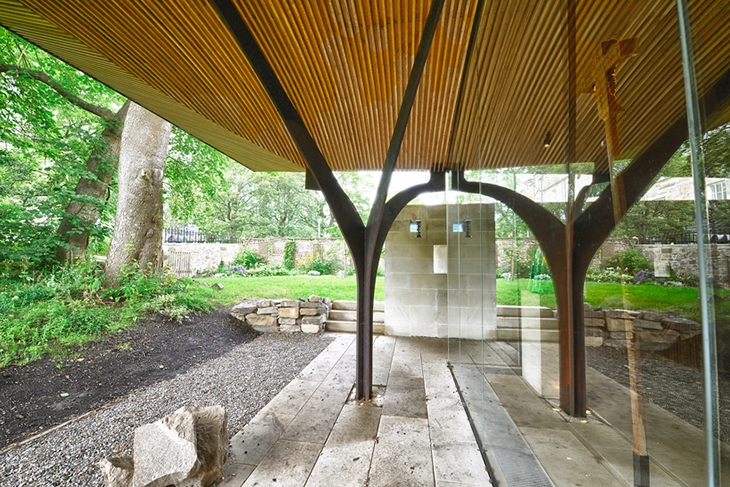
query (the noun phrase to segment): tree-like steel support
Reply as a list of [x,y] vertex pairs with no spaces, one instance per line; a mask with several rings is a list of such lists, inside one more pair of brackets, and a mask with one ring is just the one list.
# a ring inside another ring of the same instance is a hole
[[[607,187],[594,203],[582,211],[586,189],[579,192],[569,214],[573,216],[572,224],[567,226],[541,205],[514,191],[497,185],[466,181],[463,172],[455,171],[452,177],[452,188],[459,191],[484,195],[500,201],[514,211],[529,227],[543,251],[552,275],[555,287],[560,333],[560,403],[563,410],[572,416],[584,417],[586,413],[586,373],[585,364],[584,289],[587,271],[591,261],[600,247],[616,226],[613,196],[617,193],[622,200],[620,218],[638,200],[662,168],[688,137],[687,119],[683,116],[615,178],[616,188]],[[730,72],[727,72],[703,97],[702,103],[708,115],[730,102]],[[594,183],[605,182],[605,177],[594,175]]]
[[352,254],[357,276],[357,336],[356,340],[357,356],[356,391],[358,400],[370,400],[372,392],[372,324],[376,273],[385,238],[395,218],[404,205],[423,192],[444,190],[444,174],[433,173],[431,182],[408,189],[386,202],[388,187],[394,170],[417,91],[443,5],[443,0],[433,0],[415,57],[384,163],[381,178],[367,224],[365,225],[350,199],[342,189],[324,157],[263,52],[237,10],[230,0],[214,0],[215,4],[270,97],[304,159],[308,169],[324,196],[342,232],[344,238]]

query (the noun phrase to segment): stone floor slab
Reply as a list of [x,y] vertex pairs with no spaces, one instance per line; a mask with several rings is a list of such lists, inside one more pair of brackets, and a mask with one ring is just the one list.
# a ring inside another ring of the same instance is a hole
[[433,466],[427,420],[422,418],[413,418],[386,416],[382,416],[378,433],[378,441],[374,450],[368,487],[388,487],[392,486],[415,487],[425,487],[434,486]]
[[368,403],[360,404],[356,402],[351,402],[345,405],[319,458],[306,485],[308,487],[332,487],[333,479],[337,479],[337,487],[360,487],[366,485],[379,425],[381,408],[375,407]]
[[396,338],[387,336],[377,336],[373,345],[373,385],[384,386],[388,383],[388,378],[392,362],[394,348],[396,343]]
[[383,407],[383,414],[390,416],[400,416],[416,418],[428,418],[428,413],[426,403],[426,394],[421,382],[421,388],[409,388],[398,386],[390,386],[386,388]]
[[470,485],[490,486],[491,482],[479,450],[475,442],[465,438],[463,443],[434,444],[432,448],[432,453],[434,468],[434,474],[437,486],[444,482],[453,482]]
[[304,486],[320,454],[322,448],[322,444],[282,440],[280,439],[244,483],[243,487],[264,486],[277,486],[297,487]]
[[279,416],[274,413],[262,414],[258,415],[237,434],[230,441],[230,453],[229,458],[231,462],[238,464],[257,465],[266,455],[280,437],[293,418],[292,416]]

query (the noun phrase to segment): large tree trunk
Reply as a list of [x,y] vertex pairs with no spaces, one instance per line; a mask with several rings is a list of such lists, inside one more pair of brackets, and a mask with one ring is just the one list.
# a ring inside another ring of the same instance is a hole
[[75,261],[85,256],[88,245],[91,228],[98,220],[100,211],[99,201],[104,197],[112,177],[117,168],[123,128],[130,102],[128,100],[112,118],[106,120],[106,127],[102,133],[101,141],[94,147],[86,163],[86,169],[92,176],[80,180],[75,189],[76,199],[70,203],[65,210],[66,215],[58,228],[57,234],[64,239],[64,244],[58,247],[56,253],[56,259],[62,264]]
[[118,201],[114,232],[106,266],[106,275],[107,285],[116,286],[119,273],[128,265],[138,263],[141,270],[158,269],[162,262],[162,234],[163,214],[162,185],[169,139],[171,131],[171,124],[132,102],[129,108],[123,132],[119,158],[118,193]]

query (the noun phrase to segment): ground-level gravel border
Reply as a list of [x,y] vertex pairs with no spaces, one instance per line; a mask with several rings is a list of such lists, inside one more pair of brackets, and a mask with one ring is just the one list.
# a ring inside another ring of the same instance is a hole
[[333,340],[325,335],[298,334],[264,334],[250,342],[239,345],[225,354],[195,367],[176,377],[133,392],[111,404],[80,419],[0,455],[0,484],[4,487],[51,486],[105,486],[97,464],[102,459],[110,456],[131,455],[134,428],[159,419],[183,406],[204,406],[220,404],[227,410],[230,437],[237,432]]

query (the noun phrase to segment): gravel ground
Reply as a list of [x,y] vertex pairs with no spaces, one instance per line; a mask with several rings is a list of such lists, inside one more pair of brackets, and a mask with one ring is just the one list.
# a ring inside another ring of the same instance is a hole
[[[645,399],[668,411],[697,428],[703,429],[703,398],[702,375],[699,369],[682,365],[659,355],[647,354],[641,358],[642,376],[642,383]],[[626,349],[603,347],[587,347],[587,365],[629,388],[629,373]],[[720,436],[723,442],[730,442],[730,378],[721,375],[718,381],[719,393]]]
[[131,455],[134,428],[159,419],[183,406],[221,405],[227,410],[229,435],[234,436],[265,405],[332,341],[329,337],[303,334],[265,334],[250,342],[240,345],[223,355],[192,368],[182,375],[133,392],[110,405],[59,429],[0,455],[0,484],[4,487],[53,486],[105,486],[97,464],[102,459],[110,456]]

